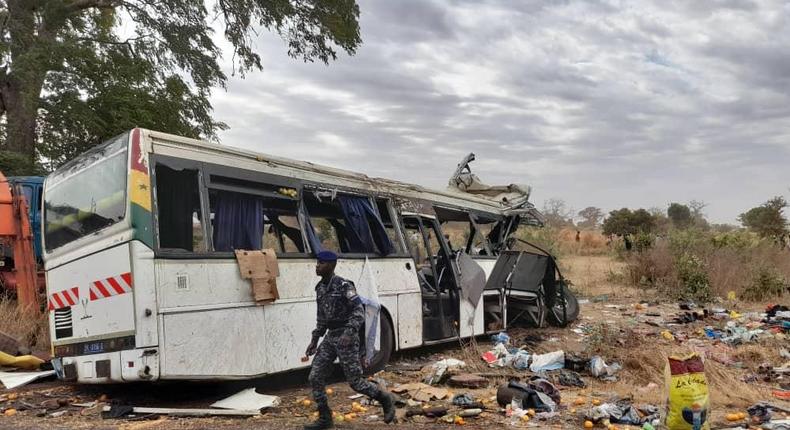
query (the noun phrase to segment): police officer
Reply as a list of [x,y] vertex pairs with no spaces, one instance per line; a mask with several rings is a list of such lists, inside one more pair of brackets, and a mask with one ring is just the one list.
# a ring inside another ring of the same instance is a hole
[[[334,359],[338,357],[347,381],[354,390],[378,401],[383,407],[384,421],[388,423],[393,422],[395,413],[391,395],[363,378],[360,357],[359,333],[364,321],[364,307],[352,282],[334,274],[337,255],[329,251],[321,251],[317,256],[316,274],[322,278],[316,286],[317,314],[316,328],[312,333],[312,339],[306,351],[307,356],[315,355],[309,377],[313,397],[318,407],[319,415],[317,421],[304,427],[307,430],[318,430],[331,428],[333,424],[332,416],[325,391],[326,379],[330,376]],[[323,336],[323,340],[319,346],[317,341]]]

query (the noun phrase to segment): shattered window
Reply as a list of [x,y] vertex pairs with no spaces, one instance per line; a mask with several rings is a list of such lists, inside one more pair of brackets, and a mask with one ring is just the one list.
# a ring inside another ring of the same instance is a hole
[[203,252],[207,250],[202,221],[198,181],[198,170],[186,169],[177,170],[161,164],[156,165],[156,190],[158,217],[159,247],[165,249],[174,249],[192,252]]
[[221,252],[231,252],[236,249],[274,249],[277,254],[303,253],[305,249],[300,226],[298,220],[298,202],[294,189],[292,194],[284,193],[282,198],[230,191],[222,189],[210,189],[209,194],[209,204],[211,213],[214,250]]
[[382,205],[363,195],[347,193],[338,193],[331,191],[317,191],[305,193],[305,208],[312,224],[315,237],[310,238],[315,247],[347,254],[359,254],[384,256],[399,252],[393,239],[397,234],[387,206],[387,201],[383,199],[383,207],[387,211],[382,215],[381,211]]
[[472,242],[471,255],[487,255],[488,251],[487,252],[486,246],[488,243],[488,237],[492,230],[494,223],[478,223],[477,226],[476,233]]
[[455,251],[466,251],[466,249],[471,229],[471,222],[449,221],[446,222],[442,223],[442,230],[449,245]]
[[311,192],[306,192],[304,196],[304,202],[312,224],[315,233],[323,250],[329,250],[338,253],[349,253],[349,245],[346,235],[346,227],[343,215],[338,203],[333,199],[331,194],[317,196]]
[[390,204],[390,199],[379,198],[376,201],[379,214],[386,231],[386,233],[392,243],[396,254],[401,252],[401,241],[399,237],[398,231],[392,219]]

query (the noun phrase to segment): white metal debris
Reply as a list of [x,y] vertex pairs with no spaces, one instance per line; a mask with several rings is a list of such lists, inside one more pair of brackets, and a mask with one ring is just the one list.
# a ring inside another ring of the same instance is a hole
[[259,410],[276,406],[281,402],[279,396],[266,395],[257,393],[254,388],[249,388],[212,404],[211,407],[215,408],[248,411],[255,410]]
[[27,372],[0,372],[0,381],[7,389],[11,389],[26,385],[38,379],[50,376],[55,374],[55,370],[47,370],[49,371]]

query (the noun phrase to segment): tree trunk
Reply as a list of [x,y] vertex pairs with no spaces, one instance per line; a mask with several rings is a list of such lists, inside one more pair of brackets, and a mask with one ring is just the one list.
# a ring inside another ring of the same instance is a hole
[[37,24],[35,14],[37,3],[26,0],[8,0],[8,18],[7,25],[11,41],[10,54],[10,72],[4,70],[0,84],[0,94],[6,119],[7,131],[4,149],[18,154],[32,167],[36,160],[36,127],[40,95],[51,54],[44,43],[54,40],[54,33],[47,29],[43,20]]
[[4,149],[22,155],[32,166],[35,161],[36,129],[36,122],[39,97],[43,81],[35,78],[19,79],[12,74],[2,86],[2,96],[5,107],[7,126],[6,140]]

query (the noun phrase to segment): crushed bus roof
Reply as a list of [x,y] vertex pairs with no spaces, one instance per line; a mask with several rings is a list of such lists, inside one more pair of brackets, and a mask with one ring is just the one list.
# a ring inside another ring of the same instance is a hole
[[[418,198],[425,198],[429,196],[434,200],[452,205],[461,204],[453,199],[477,204],[499,212],[510,213],[519,213],[539,219],[540,215],[532,204],[528,202],[529,187],[512,185],[491,188],[507,188],[518,194],[522,194],[525,198],[519,199],[512,204],[483,194],[474,194],[452,186],[445,190],[427,188],[420,185],[379,177],[372,177],[365,174],[323,165],[276,156],[243,149],[155,131],[141,129],[144,135],[147,134],[157,146],[189,148],[203,153],[239,157],[252,161],[266,163],[271,167],[292,169],[324,176],[327,181],[336,185],[353,187],[381,192],[396,191]],[[348,180],[348,184],[339,183],[336,179]],[[158,153],[157,148],[149,148],[151,152]]]

